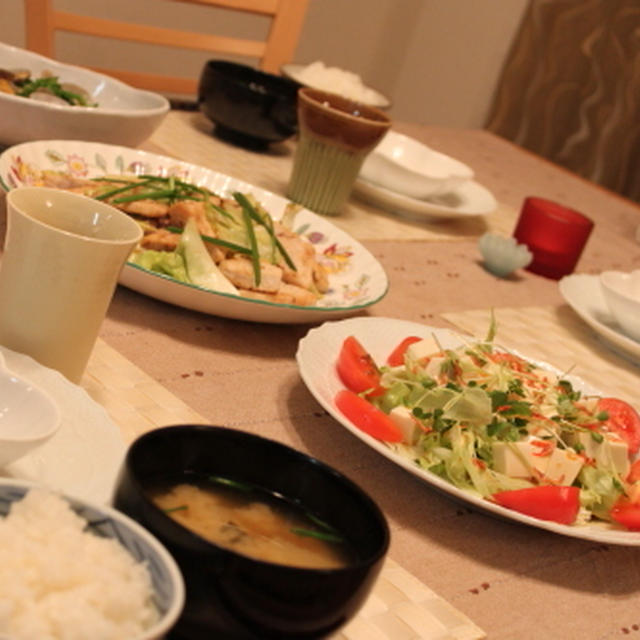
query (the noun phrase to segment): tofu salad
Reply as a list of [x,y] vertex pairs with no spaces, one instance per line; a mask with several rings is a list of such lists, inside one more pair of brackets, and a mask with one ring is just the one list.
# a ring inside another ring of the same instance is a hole
[[444,349],[434,340],[408,336],[381,365],[375,362],[353,335],[343,342],[336,369],[346,388],[336,394],[335,405],[351,422],[415,464],[466,491],[503,506],[537,518],[574,526],[598,519],[632,530],[640,530],[640,463],[634,462],[640,447],[640,417],[631,405],[620,399],[583,394],[565,377],[493,344],[495,329],[493,323],[486,340],[465,342],[455,349]]

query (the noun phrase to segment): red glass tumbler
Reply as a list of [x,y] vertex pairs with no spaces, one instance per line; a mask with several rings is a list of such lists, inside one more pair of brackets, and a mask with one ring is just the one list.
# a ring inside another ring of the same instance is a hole
[[520,244],[526,244],[533,255],[533,259],[526,269],[530,271],[556,280],[572,273],[594,226],[592,220],[576,211],[552,201],[537,197],[527,197],[524,202],[513,236]]

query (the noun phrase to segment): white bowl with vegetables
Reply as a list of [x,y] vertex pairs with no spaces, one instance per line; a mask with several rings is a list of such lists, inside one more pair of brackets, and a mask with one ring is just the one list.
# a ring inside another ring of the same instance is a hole
[[[302,323],[351,315],[379,301],[388,291],[388,279],[379,261],[356,240],[327,220],[273,193],[227,175],[178,160],[120,146],[64,140],[53,140],[17,145],[0,154],[0,184],[6,190],[25,185],[80,189],[84,193],[119,207],[136,218],[145,232],[140,246],[133,253],[121,273],[120,283],[141,293],[175,305],[214,315],[259,322]],[[183,233],[187,218],[195,218],[199,233]],[[212,257],[233,288],[224,283],[211,264]],[[208,271],[210,280],[201,278]]]
[[147,139],[160,124],[170,109],[169,101],[161,95],[136,89],[108,76],[80,67],[65,64],[26,50],[0,43],[0,145],[6,146],[33,140],[68,139],[86,140],[135,146]]

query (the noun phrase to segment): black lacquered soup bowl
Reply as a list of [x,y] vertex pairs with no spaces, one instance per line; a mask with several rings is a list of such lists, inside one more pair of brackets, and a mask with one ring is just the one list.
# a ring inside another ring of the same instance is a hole
[[281,142],[297,133],[297,92],[300,85],[292,80],[255,69],[246,65],[220,60],[210,60],[204,65],[200,77],[198,91],[198,107],[215,125],[215,132],[217,136],[235,144],[246,147],[265,148],[271,143]]
[[[389,530],[385,518],[373,500],[348,478],[320,461],[280,443],[238,430],[205,425],[176,425],[155,430],[142,436],[131,445],[119,477],[114,497],[114,505],[143,525],[163,543],[176,560],[183,574],[187,588],[186,605],[171,638],[195,640],[214,637],[248,639],[323,637],[334,632],[355,615],[368,596],[379,573],[389,545]],[[356,553],[356,558],[344,567],[332,569],[298,568],[257,560],[207,541],[178,523],[152,502],[148,492],[170,477],[177,479],[207,474],[260,487],[266,491],[282,495],[329,524],[345,537]]]

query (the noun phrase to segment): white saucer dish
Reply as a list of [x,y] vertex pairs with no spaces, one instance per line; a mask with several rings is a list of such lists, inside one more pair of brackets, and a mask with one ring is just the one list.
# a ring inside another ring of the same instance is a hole
[[[382,362],[403,339],[409,336],[428,338],[433,336],[444,349],[458,347],[462,342],[460,337],[449,330],[391,318],[370,317],[328,322],[317,328],[311,329],[299,344],[296,356],[300,374],[309,390],[322,407],[346,429],[365,444],[378,452],[389,460],[425,482],[431,487],[457,500],[494,515],[556,533],[585,540],[628,546],[640,546],[640,532],[623,530],[603,522],[572,526],[539,519],[505,508],[454,486],[439,476],[418,466],[410,459],[397,453],[383,442],[365,433],[349,421],[335,405],[334,397],[344,386],[338,376],[336,362],[342,344],[346,337],[354,335],[377,362]],[[576,389],[585,393],[598,394],[597,390],[575,376],[565,376]],[[544,363],[536,362],[540,366],[559,373],[556,369]]]
[[7,146],[33,140],[63,139],[75,139],[136,146],[146,140],[160,124],[170,109],[169,101],[161,95],[136,89],[113,78],[80,67],[64,64],[29,51],[0,43],[0,64],[5,70],[24,69],[29,71],[34,78],[46,71],[57,77],[61,83],[72,83],[84,89],[98,107],[67,106],[50,103],[0,92],[0,145]]
[[366,202],[403,216],[422,219],[451,219],[478,216],[489,214],[497,208],[497,201],[491,192],[479,183],[473,180],[466,181],[450,192],[422,200],[402,195],[363,179],[359,177],[354,186],[354,195]]
[[40,483],[50,488],[78,498],[99,503],[110,503],[114,484],[126,451],[125,443],[116,424],[112,421],[103,407],[98,404],[80,387],[71,383],[61,373],[41,365],[28,356],[0,347],[0,353],[4,358],[7,368],[25,381],[36,386],[50,397],[55,399],[60,418],[59,428],[47,441],[1,470],[0,476]]
[[636,361],[640,361],[640,343],[627,335],[622,329],[613,316],[607,304],[597,275],[574,274],[562,278],[559,282],[559,290],[564,299],[583,320],[615,351],[626,357]]
[[600,282],[605,300],[612,314],[624,331],[632,338],[640,343],[640,270],[635,270],[631,272],[607,271],[600,274]]
[[[141,293],[175,305],[213,315],[256,322],[281,323],[306,323],[351,315],[377,302],[386,295],[389,284],[384,268],[365,247],[325,218],[303,208],[295,216],[295,231],[305,236],[313,245],[329,275],[329,290],[312,306],[282,304],[204,289],[127,262],[121,273],[119,283]],[[276,220],[283,214],[289,202],[283,197],[242,181],[206,168],[171,158],[125,147],[67,140],[51,140],[16,145],[0,154],[0,185],[7,191],[18,186],[38,185],[42,171],[57,171],[87,178],[124,174],[174,176],[222,195],[228,195],[236,191],[252,194]]]
[[21,458],[43,444],[52,437],[60,426],[60,412],[53,398],[35,384],[20,377],[6,368],[5,362],[0,351],[0,469]]
[[474,172],[470,167],[455,159],[431,148],[417,140],[391,130],[385,136],[365,160],[360,172],[360,177],[385,189],[416,199],[423,199],[450,192],[474,177]]
[[327,67],[317,62],[309,65],[295,64],[287,64],[282,66],[281,71],[284,76],[297,82],[302,85],[339,94],[345,97],[361,103],[380,108],[388,108],[391,104],[390,100],[382,94],[375,90],[362,84],[360,78],[354,73],[333,67]]

